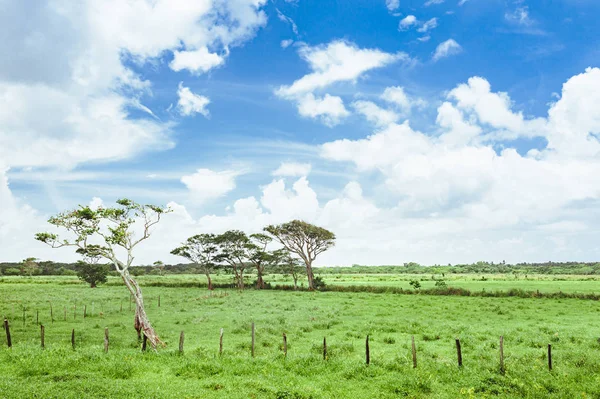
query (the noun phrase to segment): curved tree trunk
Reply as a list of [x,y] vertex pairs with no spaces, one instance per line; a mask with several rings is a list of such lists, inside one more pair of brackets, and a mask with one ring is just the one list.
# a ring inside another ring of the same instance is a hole
[[137,282],[132,278],[127,269],[126,269],[119,273],[136,302],[136,308],[134,322],[134,327],[138,333],[138,338],[141,338],[141,333],[143,333],[150,342],[154,350],[158,344],[165,345],[159,338],[151,324],[146,314],[141,290]]
[[211,276],[210,278],[210,273],[207,272],[206,274],[205,272],[206,278],[207,276],[208,290],[212,290],[214,289],[212,283]]
[[259,268],[258,270],[257,283],[257,289],[263,289],[265,288],[265,284],[263,279],[262,272]]

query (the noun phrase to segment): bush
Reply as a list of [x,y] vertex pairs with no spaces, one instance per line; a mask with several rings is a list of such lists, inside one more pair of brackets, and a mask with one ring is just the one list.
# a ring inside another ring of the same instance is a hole
[[416,290],[417,290],[421,288],[421,285],[419,281],[417,280],[412,280],[408,283]]
[[318,276],[313,279],[314,284],[314,288],[317,290],[323,290],[326,288],[326,284],[320,276]]

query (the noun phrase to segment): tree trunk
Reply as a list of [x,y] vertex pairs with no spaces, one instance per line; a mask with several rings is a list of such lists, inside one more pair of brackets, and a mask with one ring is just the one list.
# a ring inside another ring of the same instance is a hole
[[294,284],[294,290],[297,290],[298,288],[297,282],[298,278],[297,275],[292,275]]
[[96,282],[91,282],[90,284],[90,288],[96,288]]
[[314,284],[314,276],[312,268],[312,263],[307,263],[306,266],[307,275],[308,279],[308,288],[309,290],[313,290],[315,289]]
[[206,274],[205,272],[206,278],[207,276],[208,290],[213,290],[212,279],[211,281],[210,273],[207,272]]
[[262,272],[259,267],[257,270],[257,289],[264,289],[265,287],[264,281],[263,279]]
[[158,344],[165,345],[159,338],[151,324],[146,314],[143,299],[142,292],[137,282],[132,278],[127,269],[120,272],[122,278],[135,300],[136,304],[134,323],[134,327],[138,334],[138,338],[143,333],[151,343],[154,350]]

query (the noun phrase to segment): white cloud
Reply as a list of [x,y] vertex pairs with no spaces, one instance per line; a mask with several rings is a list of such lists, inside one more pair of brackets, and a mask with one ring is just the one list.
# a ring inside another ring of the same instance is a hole
[[505,13],[505,19],[510,22],[513,23],[526,26],[529,26],[533,24],[533,22],[529,16],[529,11],[527,6],[522,6],[524,7],[519,7],[515,9],[512,13]]
[[416,30],[421,33],[425,33],[431,30],[436,28],[438,26],[438,22],[437,18],[431,18],[431,19],[423,23],[419,29]]
[[425,100],[418,98],[414,99],[409,97],[405,92],[403,87],[398,86],[386,87],[381,97],[383,100],[394,105],[401,110],[403,114],[408,114],[414,106],[420,108],[426,106],[427,104]]
[[199,95],[195,94],[188,88],[183,86],[183,82],[180,82],[177,94],[178,94],[178,102],[177,106],[179,113],[183,116],[191,116],[197,113],[199,113],[206,117],[209,117],[209,111],[205,108],[210,102],[209,98]]
[[458,2],[458,6],[463,6],[465,3],[469,1],[470,0],[461,0]]
[[429,7],[427,6],[442,4],[440,3],[444,3],[445,0],[429,0],[424,3],[424,6]]
[[386,6],[389,11],[393,11],[397,10],[400,6],[400,1],[398,0],[386,0]]
[[280,43],[281,47],[285,49],[294,43],[294,40],[290,39],[286,39],[288,40],[282,40]]
[[304,46],[300,48],[299,54],[309,65],[312,72],[295,81],[292,85],[281,87],[274,92],[279,97],[296,102],[300,115],[319,120],[330,127],[338,124],[350,114],[346,109],[341,97],[325,94],[322,98],[314,93],[338,82],[354,82],[362,75],[370,70],[383,67],[399,60],[408,58],[405,53],[390,54],[377,49],[361,49],[352,43],[340,40],[336,40],[324,45],[314,47]]
[[428,36],[424,36],[416,39],[419,41],[422,42],[426,42],[430,40],[431,38],[431,36],[427,35]]
[[346,41],[336,40],[326,45],[313,47],[305,46],[300,48],[299,53],[300,57],[308,63],[312,72],[295,81],[291,86],[281,86],[275,93],[281,97],[288,98],[324,88],[336,82],[348,81],[353,82],[364,73],[375,68],[380,68],[407,57],[404,53],[390,54],[377,49],[360,49],[354,44]]
[[418,24],[418,22],[417,18],[413,15],[408,15],[399,22],[399,29],[402,30],[406,30],[412,26]]
[[434,53],[433,58],[434,61],[437,61],[443,58],[460,53],[462,51],[462,47],[453,39],[448,40],[438,45]]
[[198,169],[194,174],[183,176],[181,181],[188,189],[195,200],[199,202],[203,202],[221,197],[228,193],[236,188],[235,178],[240,175],[240,172],[228,170],[219,172],[208,169]]
[[324,97],[315,97],[311,92],[298,99],[298,110],[300,115],[311,118],[320,120],[327,126],[332,127],[340,123],[342,119],[346,118],[350,114],[345,107],[341,98],[337,96],[332,96],[326,93]]
[[308,176],[311,170],[311,164],[303,163],[286,162],[282,162],[278,169],[273,172],[272,175],[277,176],[295,176],[297,177]]
[[0,15],[0,24],[8,36],[0,42],[0,53],[13,55],[0,63],[0,158],[9,166],[57,166],[69,168],[86,161],[105,161],[128,158],[142,152],[172,148],[171,125],[153,118],[131,118],[130,109],[137,108],[152,113],[139,99],[150,93],[151,83],[136,74],[128,65],[132,62],[139,65],[159,58],[170,52],[176,53],[173,65],[177,68],[187,67],[197,71],[210,69],[223,61],[206,51],[207,58],[200,57],[208,47],[223,52],[250,38],[266,21],[266,15],[261,9],[267,0],[208,1],[166,0],[99,1],[92,0],[79,3],[36,2],[35,8],[44,12],[31,12],[33,5],[28,1],[7,3]]
[[374,124],[379,127],[384,127],[396,122],[401,116],[390,110],[385,109],[381,108],[374,103],[369,101],[356,101],[352,103],[353,108],[359,113],[363,115],[368,121]]
[[298,36],[298,29],[296,24],[293,19],[285,15],[278,9],[276,9],[278,16],[279,20],[280,20],[290,25],[294,34]]
[[170,64],[170,68],[175,71],[179,71],[186,69],[193,73],[197,74],[206,72],[215,67],[222,65],[225,61],[224,58],[219,55],[214,53],[210,53],[206,47],[202,47],[193,51],[174,51],[174,58]]

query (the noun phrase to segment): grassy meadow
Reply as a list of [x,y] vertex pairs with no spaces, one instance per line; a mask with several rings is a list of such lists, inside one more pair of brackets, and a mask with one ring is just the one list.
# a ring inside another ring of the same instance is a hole
[[[115,279],[93,290],[71,277],[1,278],[0,283],[0,314],[10,319],[13,347],[8,350],[3,330],[0,341],[0,397],[17,398],[143,397],[148,398],[452,398],[465,397],[600,398],[600,304],[595,300],[535,298],[499,298],[361,293],[270,291],[217,289],[212,293],[201,287],[151,287],[156,279],[204,282],[201,276],[174,276],[141,276],[147,309],[147,313],[167,347],[142,353],[133,326],[133,312],[126,289]],[[447,276],[448,286],[463,285],[471,290],[511,288],[600,292],[599,283],[586,277],[537,276],[533,279],[494,276],[483,282],[480,275]],[[406,284],[416,276],[326,275],[327,284]],[[499,338],[503,334],[506,372],[499,372]],[[461,339],[464,367],[457,367],[455,338]],[[370,335],[371,365],[365,365],[365,337]],[[411,336],[415,337],[418,367],[412,368]],[[251,358],[251,322],[256,326],[255,358]],[[552,343],[554,370],[548,371],[546,349]],[[35,318],[45,326],[46,349],[40,348],[40,329]],[[103,353],[104,327],[109,329],[110,340],[109,353]],[[288,359],[282,355],[282,335],[285,331],[288,338]],[[178,354],[179,332],[185,331],[184,355]],[[219,358],[219,329],[224,328],[224,354]],[[328,359],[323,361],[322,338],[327,337]],[[70,340],[72,328],[76,336],[76,349],[72,350]],[[282,276],[271,276],[270,281],[284,280]],[[49,317],[52,304],[54,323]],[[221,276],[223,282],[231,277]]]

